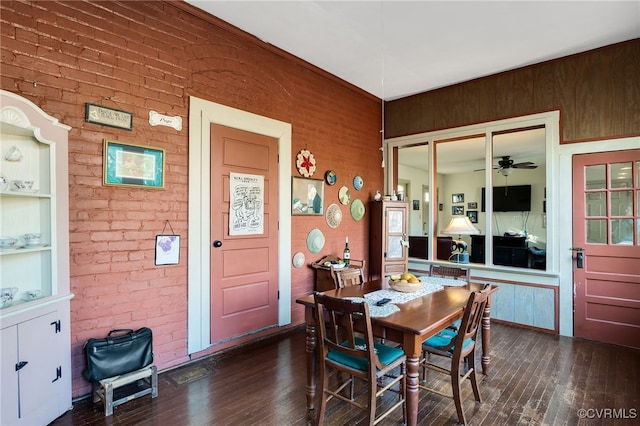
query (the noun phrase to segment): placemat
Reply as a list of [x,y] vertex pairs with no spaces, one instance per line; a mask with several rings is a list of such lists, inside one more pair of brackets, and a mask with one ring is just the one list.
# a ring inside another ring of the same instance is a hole
[[378,290],[374,292],[365,294],[365,298],[369,301],[370,300],[374,303],[381,299],[386,298],[392,299],[389,303],[405,303],[413,299],[444,289],[443,285],[427,282],[423,282],[420,289],[414,292],[410,293],[399,292],[391,289]]
[[351,300],[355,302],[366,302],[369,307],[369,312],[371,317],[385,317],[399,311],[399,307],[391,303],[388,303],[382,306],[377,306],[375,303],[380,299],[367,299],[359,297],[345,297],[344,299]]
[[428,276],[426,277],[420,277],[421,281],[427,281],[431,283],[439,284],[445,286],[450,286],[455,287],[468,285],[466,280],[450,278],[440,277]]

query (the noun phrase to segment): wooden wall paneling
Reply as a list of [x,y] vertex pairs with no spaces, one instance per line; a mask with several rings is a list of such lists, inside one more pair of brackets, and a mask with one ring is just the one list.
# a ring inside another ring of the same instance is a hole
[[[455,127],[557,109],[561,110],[561,139],[562,143],[617,137],[623,137],[640,134],[640,72],[640,38],[629,41],[553,60],[482,78],[392,101],[385,103],[385,114],[388,118],[386,129],[386,138]],[[422,109],[423,114],[429,114],[428,121],[421,116],[418,121],[412,121],[409,111],[413,108]],[[495,93],[496,99],[491,98],[490,93]]]
[[575,109],[576,105],[576,100],[575,85],[571,84],[575,79],[575,61],[562,61],[556,64],[551,64],[554,70],[554,78],[555,82],[554,91],[556,98],[556,104],[560,109],[563,117],[562,126],[560,130],[561,134],[562,142],[574,139],[576,132],[574,120],[568,118],[575,117],[576,113]]
[[555,94],[554,77],[554,68],[549,62],[538,65],[532,68],[532,78],[533,82],[532,89],[532,97],[533,95],[532,107],[534,111],[539,111],[557,109],[552,106],[557,105],[557,99]]
[[495,79],[478,79],[470,82],[465,87],[465,95],[466,103],[464,107],[466,115],[462,119],[468,122],[475,120],[479,122],[490,120],[491,117],[495,117],[497,113],[496,104],[496,98],[498,95],[498,87]]
[[640,47],[637,43],[636,45],[631,44],[625,47],[624,53],[628,60],[625,66],[624,80],[628,82],[625,86],[625,105],[624,130],[624,134],[631,134],[637,131],[638,123],[640,123],[640,84],[638,75],[640,74]]
[[532,77],[533,73],[532,69],[528,68],[517,72],[512,71],[496,75],[494,79],[496,82],[495,86],[498,88],[495,105],[495,109],[502,112],[509,111],[510,115],[524,115],[533,110],[533,81]]

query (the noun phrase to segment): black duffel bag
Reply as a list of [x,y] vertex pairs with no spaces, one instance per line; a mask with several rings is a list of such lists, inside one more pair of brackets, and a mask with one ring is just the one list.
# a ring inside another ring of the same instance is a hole
[[84,348],[86,356],[87,366],[82,372],[83,377],[90,382],[96,382],[102,379],[128,373],[142,368],[152,363],[153,359],[152,338],[152,331],[147,326],[135,331],[128,329],[119,329],[110,331],[106,338],[97,339],[91,338],[85,343]]

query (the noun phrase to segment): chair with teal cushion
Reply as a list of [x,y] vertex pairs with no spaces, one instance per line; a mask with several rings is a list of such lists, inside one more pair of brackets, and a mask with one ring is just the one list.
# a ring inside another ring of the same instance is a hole
[[[320,407],[317,416],[318,426],[323,424],[328,401],[334,397],[367,411],[367,424],[375,425],[397,408],[402,407],[403,413],[403,422],[406,423],[405,381],[406,367],[406,357],[402,349],[375,342],[367,303],[332,297],[318,293],[314,293],[321,362],[320,367],[320,376],[323,389]],[[367,383],[367,401],[344,395],[346,389],[358,378]],[[397,401],[376,416],[377,398],[388,390],[397,392],[399,396]],[[349,378],[344,382],[339,373],[345,373]]]
[[[456,331],[446,328],[425,341],[422,346],[423,354],[420,362],[423,369],[423,383],[418,386],[423,389],[446,397],[453,398],[456,408],[459,423],[466,424],[461,397],[461,385],[465,380],[470,379],[476,402],[481,402],[475,365],[475,352],[477,335],[488,300],[491,285],[486,285],[483,290],[472,292],[469,297],[465,306],[464,313],[458,330]],[[427,387],[425,385],[427,369],[450,375],[452,386],[452,395],[447,394]],[[449,369],[430,362],[430,355],[436,355],[451,359],[451,365]]]

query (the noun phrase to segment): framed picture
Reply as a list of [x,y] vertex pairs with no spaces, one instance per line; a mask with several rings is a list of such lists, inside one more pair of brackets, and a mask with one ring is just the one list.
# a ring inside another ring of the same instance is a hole
[[420,200],[413,200],[413,210],[420,210]]
[[455,193],[457,194],[452,194],[452,203],[463,203],[464,201],[464,194],[462,193]]
[[467,208],[470,209],[477,209],[478,207],[478,206],[477,202],[470,202],[467,204]]
[[464,207],[462,206],[452,206],[452,215],[464,215]]
[[324,180],[303,178],[294,176],[292,179],[292,215],[324,215],[323,205],[324,199]]
[[156,235],[155,254],[155,265],[174,265],[179,263],[180,247],[180,235]]
[[471,223],[478,223],[478,211],[472,211],[468,210],[467,212],[467,216],[470,220]]
[[85,121],[89,123],[93,123],[111,127],[132,131],[133,113],[89,103],[85,103]]
[[118,185],[144,187],[152,189],[164,189],[165,150],[160,149],[130,144],[107,140],[104,141],[103,164],[103,181],[104,185]]

